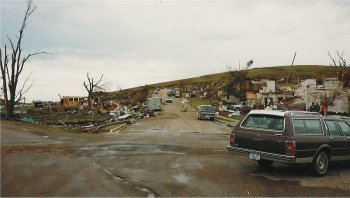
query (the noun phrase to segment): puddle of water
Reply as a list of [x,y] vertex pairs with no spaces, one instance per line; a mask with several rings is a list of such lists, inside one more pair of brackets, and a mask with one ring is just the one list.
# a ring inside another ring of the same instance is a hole
[[145,124],[139,123],[135,123],[131,126],[143,126]]
[[139,186],[135,186],[134,188],[139,191],[147,193],[147,197],[156,197],[155,193],[151,190],[145,187]]
[[178,175],[174,176],[174,177],[177,182],[184,183],[188,183],[189,179],[188,178],[185,174],[182,174]]
[[171,168],[175,168],[188,169],[202,169],[202,164],[196,161],[194,161],[192,162],[176,163],[171,164]]
[[181,165],[182,164],[176,163],[175,163],[171,165],[171,168],[179,168]]

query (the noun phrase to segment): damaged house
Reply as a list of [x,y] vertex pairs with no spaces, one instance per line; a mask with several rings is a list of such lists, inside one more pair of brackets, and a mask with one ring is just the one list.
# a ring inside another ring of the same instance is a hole
[[329,112],[345,114],[349,114],[350,110],[350,88],[343,88],[343,83],[336,78],[325,78],[322,84],[317,84],[316,79],[308,79],[302,82],[299,87],[295,89],[295,96],[302,98],[305,102],[307,111],[311,107],[312,102],[317,103],[320,105],[324,104],[328,104],[327,111]]
[[87,97],[75,96],[63,96],[63,98],[61,100],[61,105],[63,105],[65,107],[77,107],[88,103],[88,99]]

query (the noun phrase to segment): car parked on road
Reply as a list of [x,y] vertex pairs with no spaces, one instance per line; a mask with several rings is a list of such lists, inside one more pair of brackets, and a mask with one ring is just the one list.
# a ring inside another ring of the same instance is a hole
[[245,113],[248,113],[251,109],[251,107],[247,105],[247,102],[246,101],[242,101],[238,104],[232,104],[227,106],[227,110],[230,111],[241,111]]
[[214,120],[215,118],[215,107],[211,105],[201,105],[197,107],[197,117],[199,120],[203,119],[207,119]]
[[169,97],[165,99],[165,102],[168,103],[172,103],[173,101],[172,97]]
[[263,166],[269,166],[275,161],[282,162],[288,164],[307,164],[311,165],[313,174],[317,176],[322,176],[326,174],[329,165],[329,161],[344,160],[350,160],[350,125],[344,120],[340,118],[322,116],[318,113],[312,112],[284,111],[252,110],[247,116],[237,123],[230,135],[230,144],[227,148],[228,152],[246,155],[259,164]]

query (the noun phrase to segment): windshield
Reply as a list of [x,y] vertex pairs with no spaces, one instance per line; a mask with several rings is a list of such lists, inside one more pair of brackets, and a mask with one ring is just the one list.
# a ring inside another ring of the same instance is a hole
[[201,109],[201,111],[214,111],[214,107],[212,106],[202,106]]

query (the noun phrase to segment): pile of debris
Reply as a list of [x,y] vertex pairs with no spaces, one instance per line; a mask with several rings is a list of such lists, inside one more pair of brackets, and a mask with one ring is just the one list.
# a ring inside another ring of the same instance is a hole
[[125,108],[117,108],[111,111],[107,112],[99,112],[101,113],[108,114],[108,116],[112,116],[113,118],[97,123],[92,123],[90,122],[86,125],[79,126],[79,128],[83,130],[85,132],[95,132],[100,129],[106,127],[113,125],[119,125],[124,127],[125,126],[133,123],[138,119],[147,118],[151,116],[155,116],[154,112],[152,111],[146,111],[142,113],[141,112],[137,112],[134,110],[138,107],[132,107],[133,111],[131,113],[127,107],[123,107]]
[[113,125],[118,125],[123,124],[123,126],[134,123],[135,121],[134,119],[120,120],[112,118],[112,119],[107,120],[101,123],[97,123],[93,124],[94,123],[89,123],[88,125],[80,126],[80,130],[81,129],[85,132],[95,132],[99,129],[105,127]]

